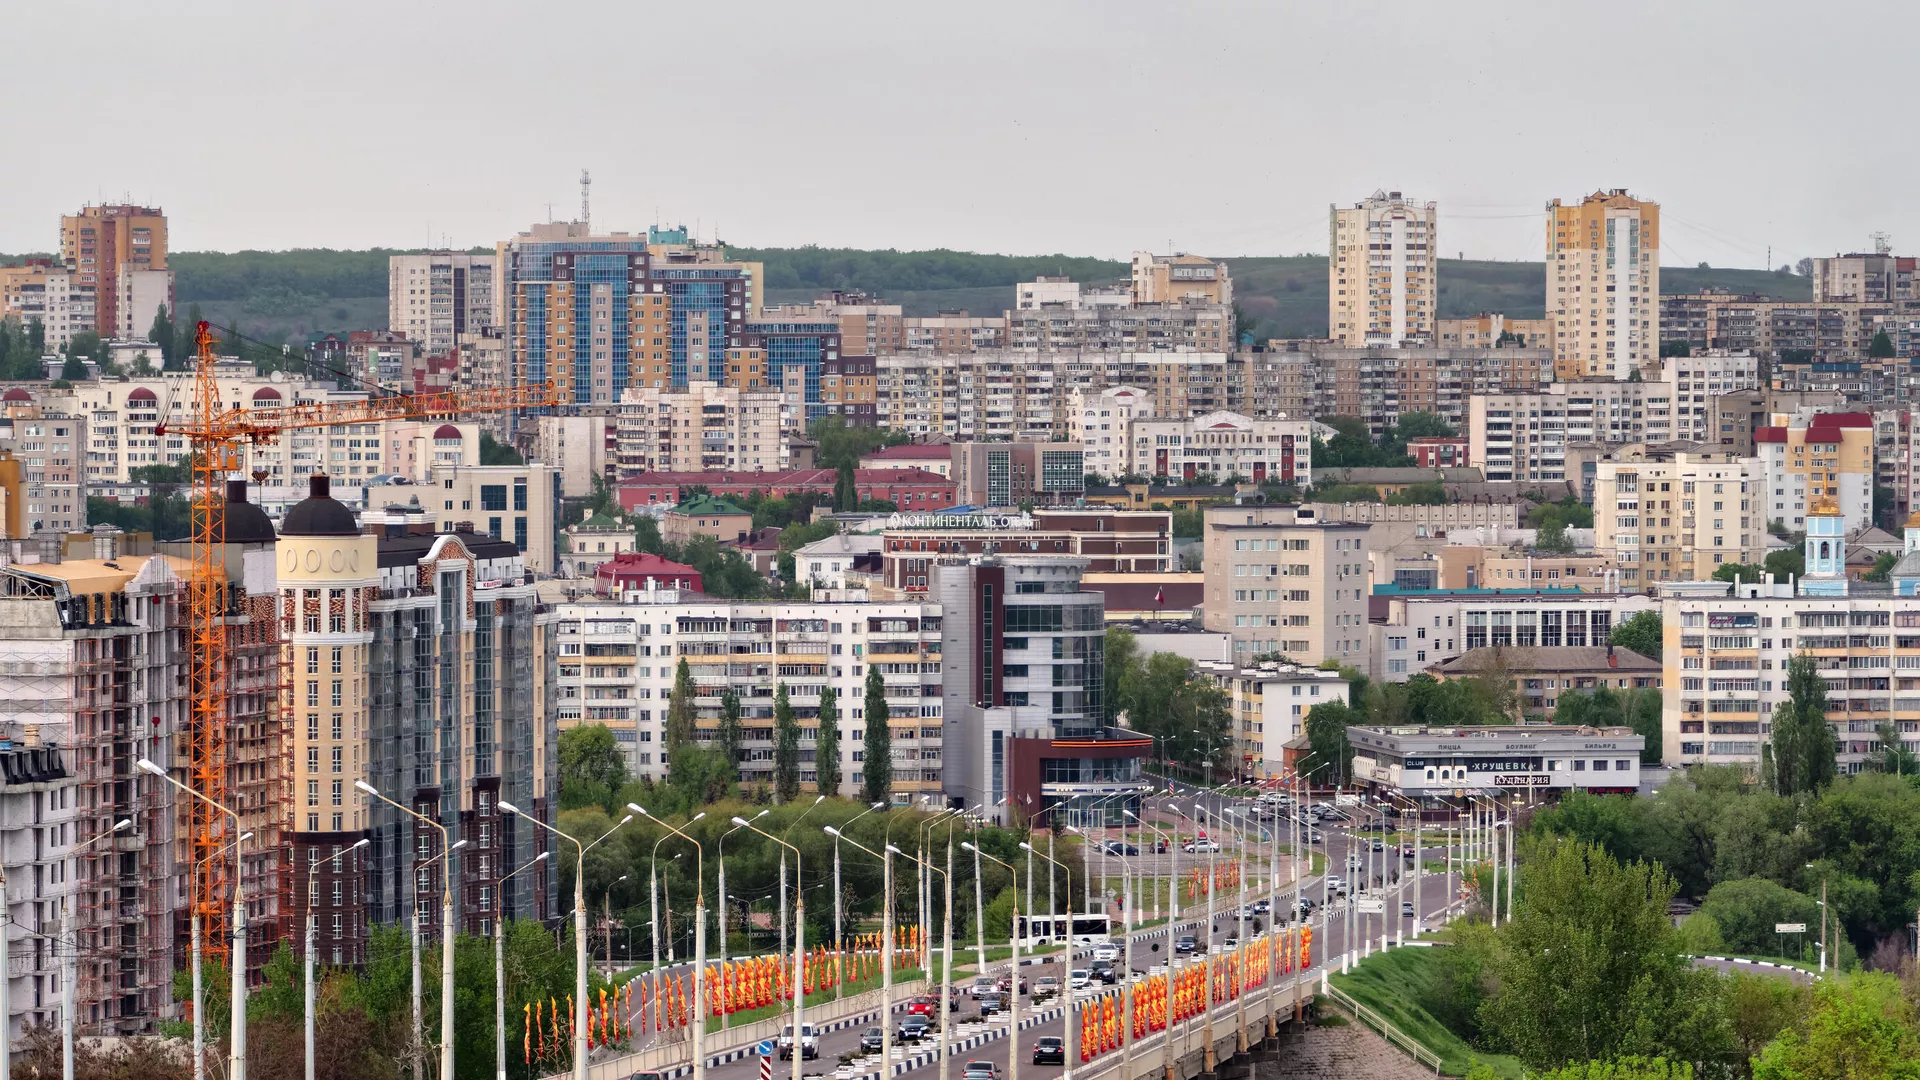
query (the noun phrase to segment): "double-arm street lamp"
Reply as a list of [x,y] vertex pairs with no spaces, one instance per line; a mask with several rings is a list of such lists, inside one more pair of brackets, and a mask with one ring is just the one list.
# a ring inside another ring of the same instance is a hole
[[[1019,1065],[1020,1055],[1013,1043],[1020,1029],[1018,1017],[1019,965],[1019,891],[1012,889],[1013,911],[1009,927],[1010,965],[1008,1003],[1009,1030],[1009,1080],[1019,1080]],[[974,852],[977,858],[984,858],[1009,870],[1017,882],[1017,872],[1011,864],[995,856],[985,853],[974,843],[963,841],[962,847]],[[1071,1027],[1071,1009],[1069,1004],[1064,1021]],[[1071,1004],[1072,989],[1069,981],[1067,991],[1068,999]],[[978,974],[987,974],[983,962]]]
[[[232,1017],[230,1029],[230,1055],[228,1080],[246,1080],[246,1035],[245,1014],[247,955],[246,917],[241,884],[243,875],[236,868],[233,880],[233,920],[230,962]],[[141,758],[136,762],[138,767],[192,797],[223,813],[231,819],[236,838],[243,832],[237,812],[178,781],[150,759]],[[66,1055],[71,1076],[71,1014],[70,1009],[66,1024]],[[64,980],[63,989],[70,995],[71,980]],[[236,863],[240,862],[241,847],[236,843]]]
[[[442,823],[383,795],[365,780],[356,780],[354,786],[362,792],[437,830],[442,840],[440,854],[449,856],[443,872],[442,919],[441,1057],[440,1074],[445,1077],[454,1076],[453,1000],[454,970],[454,910],[451,877],[453,865],[450,856],[453,846],[447,829]],[[417,882],[414,890],[417,898]]]
[[[880,1012],[882,1073],[890,1069],[892,1040],[891,1023],[895,922],[895,911],[891,853],[897,850],[891,843],[884,846],[885,853],[876,852],[832,826],[824,826],[823,831],[834,838],[836,845],[842,840],[879,860],[883,869],[883,896],[881,949],[882,1001]],[[799,1026],[795,1020],[795,1061],[800,1059]]]
[[[840,832],[832,828],[826,828],[827,832],[834,836],[833,900],[836,968],[835,991],[836,999],[844,995],[845,965],[845,937],[843,919],[843,892],[841,867]],[[840,829],[849,828],[853,822],[869,813],[886,807],[887,802],[877,800],[849,819]]]
[[509,873],[499,878],[495,891],[500,914],[494,925],[495,980],[496,1060],[497,1080],[507,1080],[505,1021],[504,935],[509,912],[506,906],[504,887],[509,880],[523,871],[545,862],[550,854],[543,850],[536,857]]
[[[720,952],[719,961],[724,971],[728,958],[728,930],[727,926],[728,906],[726,887],[726,862],[724,858],[724,843],[726,839],[745,825],[736,825],[722,834],[718,842],[718,867],[717,876]],[[729,1010],[723,1008],[720,1018],[720,1025],[723,1031],[728,1027]],[[770,813],[770,809],[762,809],[751,819],[756,821]],[[751,949],[751,925],[749,921],[749,949]],[[749,916],[751,913],[751,903],[749,903]]]
[[[792,1055],[794,1080],[803,1080],[804,1038],[804,894],[804,889],[796,891],[794,902],[795,925],[794,932],[792,997],[793,1003],[793,1022]],[[735,826],[744,827],[780,845],[794,854],[796,880],[803,881],[802,857],[799,849],[784,839],[765,832],[743,817],[736,816],[731,819]],[[784,879],[782,885],[782,910],[785,910]],[[882,1015],[883,1028],[891,1018]]]
[[584,855],[634,818],[629,814],[593,841],[587,844],[522,811],[516,805],[500,800],[496,805],[503,811],[514,814],[542,829],[574,845],[577,853],[574,914],[576,941],[576,986],[574,1036],[574,1080],[588,1080],[588,991],[587,912],[584,884]]
[[[664,821],[637,804],[629,802],[628,809],[693,844],[696,850],[696,860],[695,951],[693,977],[693,996],[695,1021],[692,1025],[693,1080],[705,1080],[704,1034],[707,1019],[701,1008],[706,1000],[704,981],[706,974],[704,880],[704,847],[685,831]],[[686,823],[690,826],[707,815],[702,810]]]
[[[305,1007],[304,1042],[306,1055],[305,1080],[316,1080],[315,1028],[316,996],[315,983],[315,971],[317,964],[317,918],[315,907],[318,891],[318,882],[314,879],[320,866],[325,865],[338,869],[340,858],[371,844],[370,838],[363,838],[352,845],[341,849],[329,858],[316,863],[310,863],[308,889],[309,894],[304,979],[304,1003]],[[247,833],[241,836],[242,841],[252,833]]]

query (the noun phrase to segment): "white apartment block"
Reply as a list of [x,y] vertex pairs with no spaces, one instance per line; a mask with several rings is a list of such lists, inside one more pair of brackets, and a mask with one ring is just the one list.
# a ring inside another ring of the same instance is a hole
[[1707,580],[1721,564],[1762,562],[1767,551],[1764,468],[1759,460],[1718,453],[1691,454],[1682,452],[1629,462],[1603,461],[1596,464],[1593,506],[1596,552],[1611,558],[1619,573],[1622,590],[1651,589],[1657,582]]
[[51,353],[68,344],[75,333],[96,329],[96,299],[93,285],[82,285],[79,275],[59,266],[0,267],[0,317],[16,317],[24,327],[39,319],[45,331],[46,349]]
[[885,539],[878,533],[840,532],[800,547],[793,552],[796,579],[807,583],[816,594],[822,591],[832,592],[847,589],[847,573],[854,569],[855,562],[862,557],[879,555]]
[[403,334],[430,355],[445,355],[458,344],[462,334],[478,334],[486,326],[495,325],[494,255],[441,252],[389,257],[389,329]]
[[1365,661],[1368,648],[1369,530],[1367,524],[1320,521],[1309,507],[1263,506],[1212,507],[1205,512],[1204,555],[1204,625],[1207,630],[1232,634],[1235,656],[1245,658],[1276,652],[1303,662],[1329,658],[1357,666]]
[[1133,420],[1153,416],[1153,395],[1148,389],[1130,386],[1112,386],[1101,389],[1076,388],[1071,392],[1067,418],[1067,440],[1082,444],[1086,471],[1110,479],[1131,473],[1130,426]]
[[864,778],[864,687],[869,663],[878,667],[886,686],[895,796],[938,794],[942,784],[942,644],[939,605],[918,603],[743,602],[658,590],[631,594],[632,603],[561,603],[537,616],[547,647],[547,704],[562,730],[584,723],[603,723],[612,729],[636,777],[666,778],[665,723],[678,663],[685,658],[696,687],[697,740],[710,743],[718,726],[723,692],[731,687],[741,702],[741,783],[772,783],[775,695],[783,684],[801,729],[801,784],[814,791],[820,693],[830,687],[838,698],[842,794],[856,794]]
[[592,495],[593,477],[608,478],[615,452],[610,446],[617,437],[617,417],[608,415],[585,415],[539,416],[533,447],[533,454],[559,470],[562,497],[578,498]]
[[1350,208],[1330,207],[1329,306],[1329,336],[1346,347],[1420,345],[1431,344],[1436,336],[1438,313],[1437,274],[1437,206],[1434,202],[1417,203],[1396,192],[1379,191]]
[[[122,265],[116,281],[117,301],[113,336],[123,340],[144,339],[152,328],[155,316],[163,308],[172,316],[175,310],[173,273],[168,270],[136,270],[131,263]],[[157,348],[152,357],[154,368],[159,369],[161,359]]]
[[1401,596],[1390,599],[1386,621],[1370,625],[1370,650],[1366,669],[1371,678],[1400,683],[1438,663],[1458,657],[1470,649],[1494,646],[1589,646],[1606,644],[1613,628],[1640,611],[1659,611],[1659,600],[1640,594],[1567,593],[1517,593],[1510,595],[1451,596],[1446,594]]
[[1260,778],[1286,774],[1285,745],[1303,734],[1306,714],[1319,704],[1334,702],[1351,703],[1351,685],[1337,672],[1304,665],[1266,662],[1252,668],[1218,660],[1197,662],[1196,668],[1228,694],[1236,759],[1243,774]]
[[1842,596],[1788,595],[1785,586],[1743,590],[1764,595],[1729,595],[1730,589],[1701,586],[1666,590],[1661,601],[1665,636],[1663,684],[1664,762],[1670,765],[1730,764],[1757,775],[1774,708],[1788,699],[1785,668],[1792,657],[1806,652],[1815,658],[1829,686],[1826,718],[1836,738],[1840,772],[1857,772],[1879,748],[1878,727],[1891,722],[1909,749],[1920,751],[1920,616],[1920,602],[1888,593]]
[[1027,311],[1050,307],[1073,309],[1083,307],[1125,307],[1133,304],[1132,286],[1126,285],[1086,286],[1062,276],[1042,276],[1031,282],[1023,282],[1016,286],[1015,310]]
[[1673,381],[1648,382],[1590,378],[1554,383],[1542,392],[1476,394],[1469,402],[1467,421],[1469,464],[1481,467],[1488,481],[1554,481],[1568,479],[1565,473],[1565,449],[1568,443],[1664,443],[1672,441],[1718,442],[1717,414],[1709,402],[1714,396],[1753,386],[1750,373],[1742,386],[1741,364],[1712,377],[1682,359],[1670,362]]
[[1221,480],[1236,474],[1257,483],[1293,483],[1303,487],[1311,483],[1311,441],[1316,435],[1328,440],[1335,434],[1331,429],[1310,420],[1256,420],[1237,413],[1220,411],[1183,419],[1135,419],[1129,426],[1129,453],[1125,473],[1182,478],[1209,475]]
[[740,471],[777,471],[789,468],[789,436],[804,431],[805,411],[798,394],[776,389],[746,389],[695,380],[684,388],[629,387],[623,393],[616,422],[616,470],[623,480],[646,472],[727,470]]

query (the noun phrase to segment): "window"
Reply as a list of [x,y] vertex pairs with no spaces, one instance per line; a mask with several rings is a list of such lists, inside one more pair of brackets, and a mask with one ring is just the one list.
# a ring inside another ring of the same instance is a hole
[[331,794],[330,805],[335,806],[339,806],[343,805],[343,781],[339,780],[335,780],[331,782]]
[[484,485],[480,485],[481,509],[485,511],[503,512],[507,510],[507,485]]

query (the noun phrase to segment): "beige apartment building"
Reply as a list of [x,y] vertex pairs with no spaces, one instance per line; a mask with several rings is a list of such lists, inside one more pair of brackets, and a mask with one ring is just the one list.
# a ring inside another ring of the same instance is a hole
[[1556,378],[1603,377],[1626,380],[1635,368],[1658,357],[1661,312],[1659,298],[1659,205],[1630,197],[1625,188],[1594,192],[1575,205],[1563,205],[1559,199],[1549,201],[1545,241],[1547,310],[1553,322]]
[[495,255],[440,251],[389,256],[389,329],[406,337],[432,356],[446,355],[459,343],[462,335],[479,333],[493,323],[495,300],[493,285],[496,259]]
[[47,348],[51,353],[67,345],[75,333],[95,329],[96,287],[79,285],[79,276],[46,259],[35,259],[18,266],[0,267],[0,318],[16,318],[24,328],[38,319],[44,329]]
[[1547,318],[1533,319],[1520,319],[1497,313],[1483,312],[1470,318],[1437,320],[1438,332],[1436,344],[1444,347],[1491,348],[1506,345],[1537,347],[1548,345],[1552,338],[1552,320]]
[[1335,341],[1348,347],[1432,344],[1438,317],[1437,270],[1437,203],[1411,201],[1398,192],[1378,191],[1350,208],[1330,207],[1329,332]]
[[802,430],[803,410],[797,396],[775,388],[751,389],[696,380],[683,389],[630,388],[622,395],[615,434],[617,471],[622,480],[645,472],[742,471],[777,471],[787,468],[787,436]]
[[1177,304],[1196,301],[1230,308],[1233,302],[1233,288],[1227,264],[1204,257],[1182,253],[1164,256],[1136,250],[1131,259],[1131,284],[1134,304]]
[[1660,582],[1706,580],[1724,563],[1760,563],[1767,552],[1763,499],[1764,467],[1760,461],[1727,453],[1649,452],[1643,459],[1630,462],[1603,461],[1596,464],[1593,510],[1597,554],[1613,558],[1623,591],[1649,591]]
[[1309,664],[1328,658],[1363,668],[1368,656],[1369,524],[1318,521],[1311,508],[1287,506],[1212,507],[1205,512],[1204,567],[1204,629],[1231,634],[1236,661],[1274,652]]
[[1151,395],[1154,415],[1183,416],[1225,408],[1231,389],[1225,352],[1119,352],[1093,351],[1032,353],[998,349],[959,355],[896,354],[877,358],[877,415],[882,425],[920,435],[943,434],[964,440],[1063,438],[1069,430],[1075,393],[1122,385],[1142,388]]
[[558,499],[558,468],[536,461],[517,466],[437,465],[428,470],[424,482],[369,484],[363,489],[367,507],[395,507],[424,514],[435,532],[474,531],[514,544],[523,555],[526,568],[541,573],[556,573],[554,514]]
[[1895,256],[1885,249],[1870,253],[1853,253],[1812,260],[1813,299],[1815,303],[1848,302],[1873,302],[1920,299],[1914,290],[1916,258]]
[[1763,521],[1780,520],[1790,532],[1804,531],[1812,500],[1825,497],[1835,500],[1850,532],[1872,522],[1872,494],[1876,472],[1874,452],[1875,437],[1872,414],[1864,412],[1807,412],[1773,415],[1770,425],[1754,430],[1755,451],[1763,469],[1761,509]]

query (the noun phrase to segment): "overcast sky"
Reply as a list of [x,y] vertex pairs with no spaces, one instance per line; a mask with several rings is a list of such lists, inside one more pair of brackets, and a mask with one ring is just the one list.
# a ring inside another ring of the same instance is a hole
[[492,244],[537,220],[578,216],[580,168],[593,172],[593,222],[607,231],[681,222],[735,244],[924,248],[1123,257],[1137,247],[1228,256],[1326,251],[1326,209],[1384,188],[1439,202],[1441,251],[1481,258],[1539,259],[1543,202],[1616,186],[1663,204],[1663,263],[1756,266],[1865,247],[1884,229],[1900,251],[1920,250],[1914,183],[1920,148],[1907,134],[1911,83],[1901,49],[1920,24],[1914,4],[1728,0],[1541,4],[1538,0],[1185,2],[794,2],[281,2],[124,2],[12,4],[0,17],[8,57],[0,69],[0,142],[9,160],[0,193],[0,252],[55,248],[61,212],[126,196],[166,208],[175,250]]

